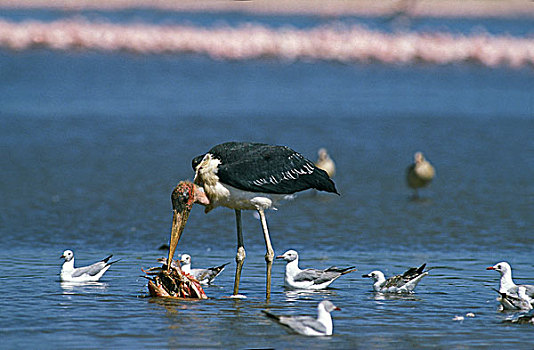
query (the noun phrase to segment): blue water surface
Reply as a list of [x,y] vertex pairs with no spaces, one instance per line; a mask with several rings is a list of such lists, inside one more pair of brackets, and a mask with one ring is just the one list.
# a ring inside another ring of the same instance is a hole
[[[64,52],[38,49],[20,52],[0,51],[0,247],[0,277],[5,293],[0,301],[2,348],[276,348],[533,348],[532,325],[512,325],[501,322],[510,315],[497,312],[496,292],[498,273],[484,269],[500,260],[510,261],[517,282],[534,283],[532,255],[534,218],[534,69],[492,68],[469,63],[439,66],[427,64],[394,65],[262,60],[236,62],[214,60],[198,55],[142,55],[80,51]],[[178,249],[193,255],[193,265],[200,267],[232,262],[211,287],[206,287],[208,301],[177,301],[148,298],[141,269],[156,265],[156,259],[167,253],[157,248],[168,241],[171,222],[170,192],[179,180],[192,178],[191,159],[222,141],[243,140],[288,145],[314,161],[318,148],[326,147],[337,164],[336,184],[341,195],[304,193],[267,214],[276,255],[293,248],[301,253],[301,267],[357,266],[358,271],[342,277],[327,290],[305,294],[283,290],[284,263],[276,261],[273,268],[273,292],[269,301],[265,297],[265,249],[260,224],[250,211],[243,214],[246,258],[241,285],[244,301],[225,298],[232,293],[236,236],[233,210],[219,208],[208,214],[194,207]],[[334,336],[322,340],[293,334],[263,316],[263,308],[279,314],[314,314],[317,303],[327,297],[343,310],[334,314]],[[360,275],[381,268],[388,276],[425,262],[433,268],[410,297],[386,297],[372,293],[371,282]],[[89,264],[113,253],[120,261],[96,284],[72,285],[59,283],[60,256],[65,249],[75,250],[77,265]],[[416,202],[405,182],[405,170],[416,151],[423,151],[436,168],[437,177]],[[109,14],[114,22],[138,17],[145,21],[187,20],[204,26],[222,20],[231,23],[238,14],[165,14],[153,10]],[[487,31],[528,32],[523,21],[506,21],[506,29],[499,29],[503,20],[482,20]],[[47,11],[9,12],[9,17],[51,19],[66,14]],[[464,32],[465,21],[427,19],[437,25]],[[317,18],[282,18],[295,26],[315,25]],[[474,312],[475,317],[453,322],[453,316]],[[271,26],[279,25],[281,18],[262,17]]]

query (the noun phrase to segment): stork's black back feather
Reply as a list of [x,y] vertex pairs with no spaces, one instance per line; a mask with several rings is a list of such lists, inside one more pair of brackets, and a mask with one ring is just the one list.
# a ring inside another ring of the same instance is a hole
[[[307,159],[299,153],[285,146],[278,146],[258,143],[238,142],[227,142],[213,147],[208,152],[215,158],[221,161],[217,173],[219,180],[223,183],[245,191],[269,193],[274,194],[290,194],[309,189],[338,193],[333,182],[325,171],[316,167],[313,162]],[[192,164],[194,170],[201,161],[204,154],[193,159]]]

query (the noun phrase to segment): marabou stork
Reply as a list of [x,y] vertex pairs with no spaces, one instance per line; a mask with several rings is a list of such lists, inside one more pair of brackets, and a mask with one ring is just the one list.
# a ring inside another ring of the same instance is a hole
[[236,269],[233,296],[238,296],[241,269],[246,255],[242,235],[241,210],[256,210],[260,216],[266,247],[265,259],[267,263],[266,294],[270,297],[271,271],[274,256],[264,211],[272,207],[280,200],[294,193],[309,189],[315,189],[338,194],[334,184],[325,171],[318,168],[301,154],[285,146],[278,146],[259,143],[239,142],[227,142],[215,146],[206,153],[192,159],[192,166],[195,171],[194,183],[183,181],[178,184],[171,194],[173,209],[173,218],[168,261],[172,261],[175,249],[194,203],[205,205],[205,214],[218,206],[224,206],[235,210],[237,233]]

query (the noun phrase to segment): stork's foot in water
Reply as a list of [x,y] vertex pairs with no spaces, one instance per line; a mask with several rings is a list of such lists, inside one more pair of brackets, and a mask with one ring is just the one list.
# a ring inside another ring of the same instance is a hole
[[197,299],[206,299],[208,298],[200,284],[192,275],[185,273],[178,267],[172,267],[168,272],[166,264],[161,267],[153,267],[145,271],[143,270],[146,274],[145,278],[149,279],[148,286],[149,294],[154,297],[167,297],[174,298]]
[[234,295],[233,295],[225,297],[225,298],[234,299],[246,299],[247,297],[247,296],[240,294],[236,294]]

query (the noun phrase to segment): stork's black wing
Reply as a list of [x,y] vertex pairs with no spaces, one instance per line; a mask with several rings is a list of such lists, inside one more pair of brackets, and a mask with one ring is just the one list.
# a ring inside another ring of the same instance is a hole
[[[236,142],[229,142],[215,146],[208,152],[221,161],[217,174],[221,182],[245,191],[279,194],[289,194],[313,188],[318,190],[337,193],[335,185],[326,172],[318,168],[314,164],[299,153],[285,146],[276,146],[258,143]],[[201,162],[203,155],[193,159],[193,169]]]

